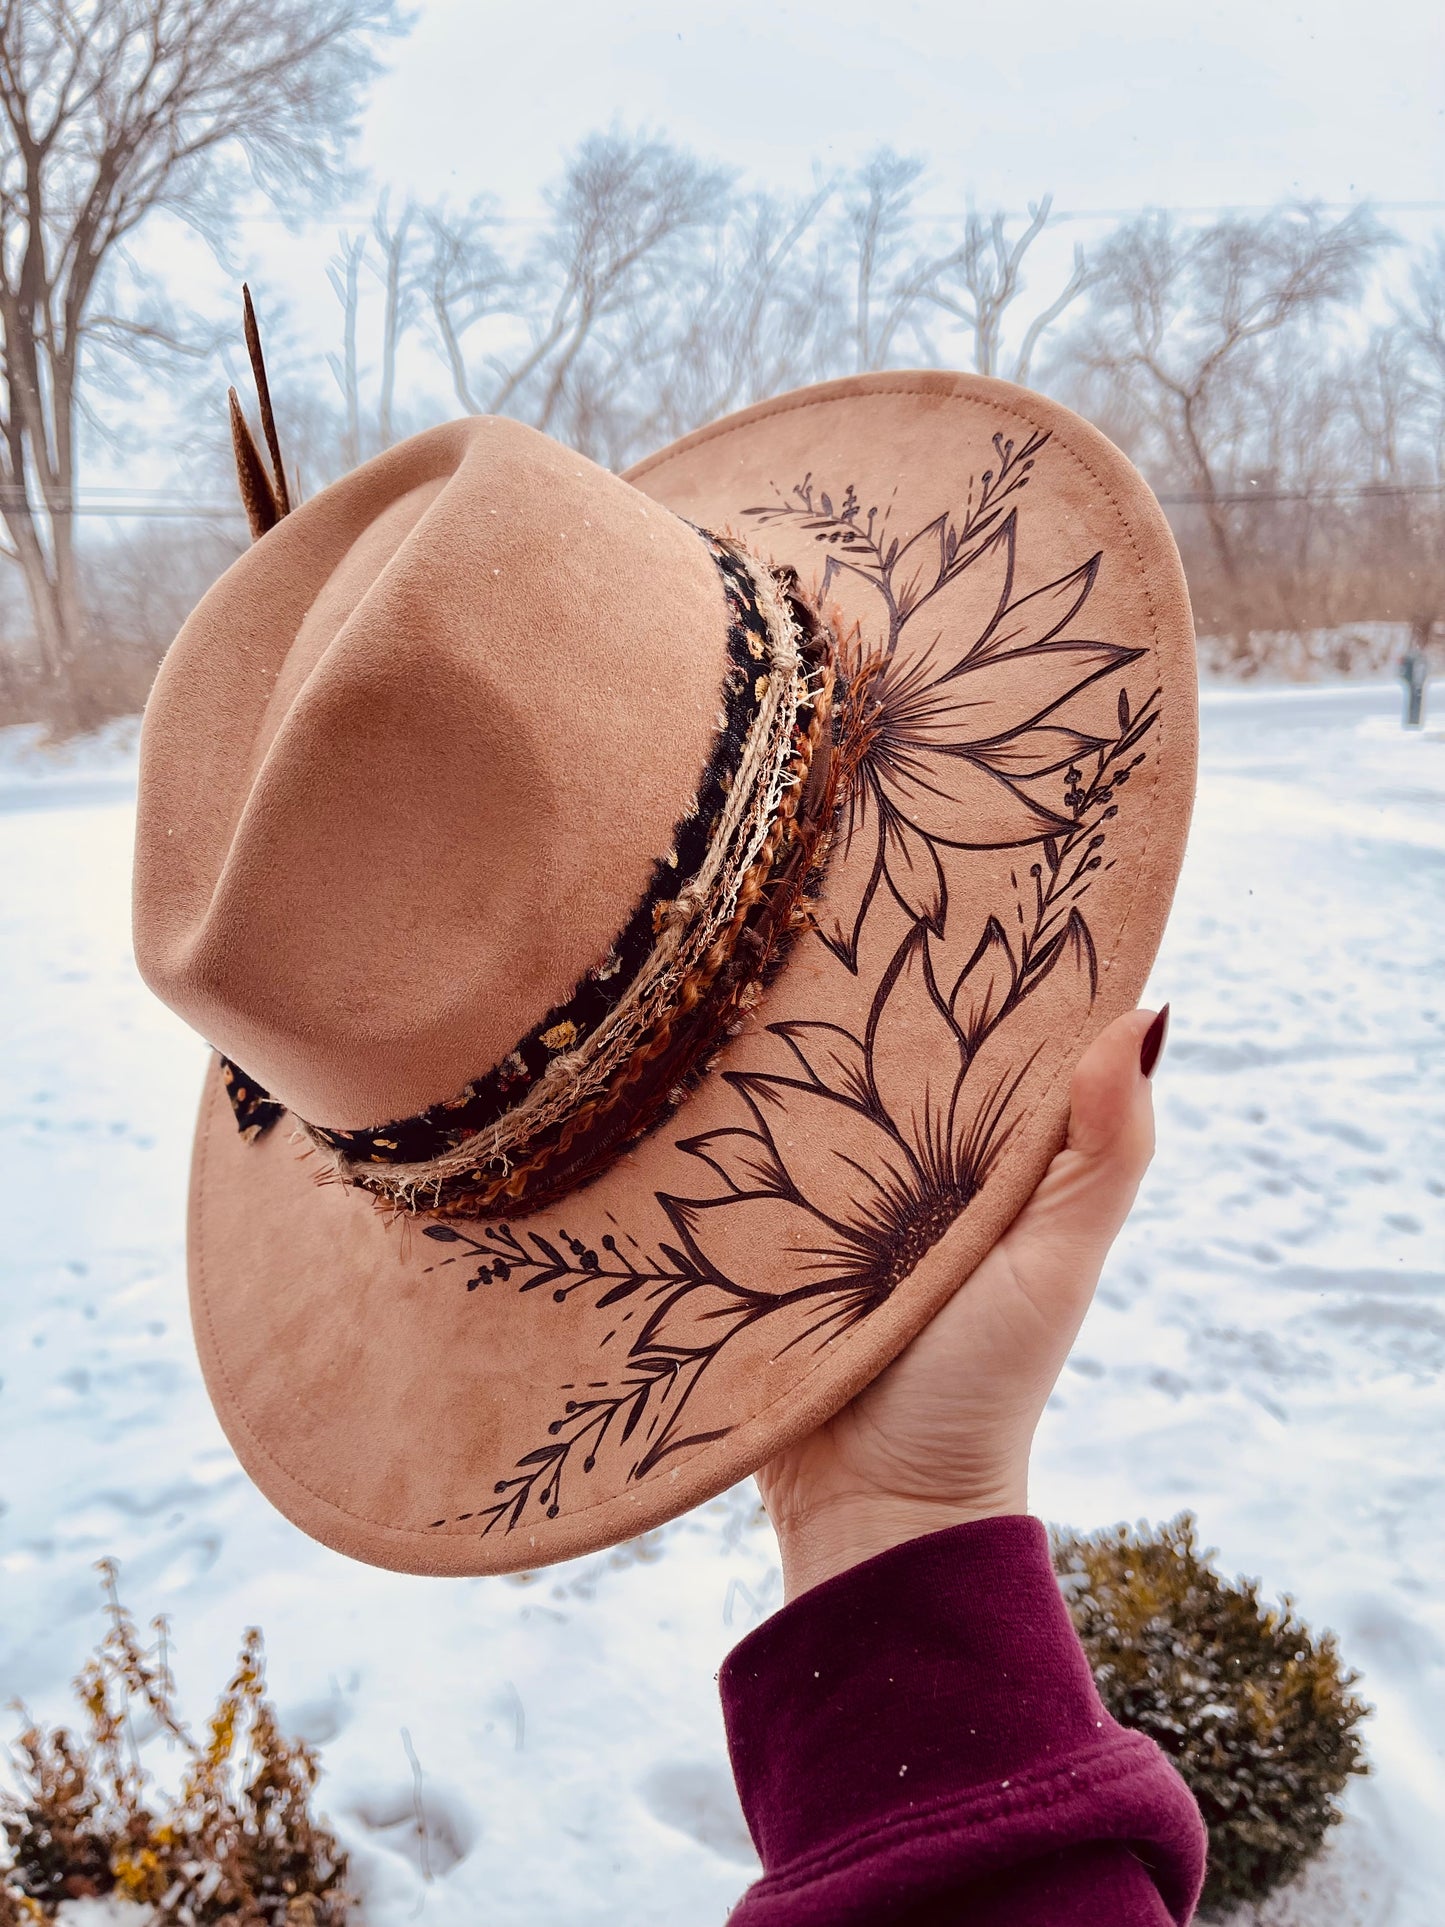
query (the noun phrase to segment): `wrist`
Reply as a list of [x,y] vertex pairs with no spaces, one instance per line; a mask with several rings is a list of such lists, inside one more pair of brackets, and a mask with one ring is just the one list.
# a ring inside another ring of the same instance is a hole
[[954,1500],[873,1493],[836,1498],[774,1521],[781,1557],[785,1600],[791,1600],[820,1583],[912,1539],[984,1518],[1021,1515],[1027,1513],[1027,1489],[1021,1481],[1015,1489],[1002,1487],[995,1493]]

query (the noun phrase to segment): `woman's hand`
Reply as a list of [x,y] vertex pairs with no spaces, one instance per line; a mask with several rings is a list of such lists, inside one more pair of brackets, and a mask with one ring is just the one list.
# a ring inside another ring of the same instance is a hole
[[909,1538],[973,1519],[1027,1511],[1027,1470],[1034,1430],[1093,1296],[1106,1254],[1125,1219],[1153,1152],[1153,1116],[1149,1075],[1162,1043],[1168,1007],[1156,1018],[1140,1010],[1117,1019],[1091,1046],[1074,1072],[1067,1140],[1014,1224],[953,1297],[889,1367],[834,1419],[777,1457],[757,1474],[760,1491],[779,1539],[787,1598]]

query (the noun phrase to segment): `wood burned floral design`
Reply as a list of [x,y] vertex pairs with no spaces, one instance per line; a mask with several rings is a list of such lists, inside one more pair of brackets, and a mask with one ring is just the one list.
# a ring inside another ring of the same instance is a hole
[[[824,549],[823,600],[845,574],[875,600],[880,621],[851,645],[856,765],[829,872],[819,936],[839,966],[857,975],[864,930],[888,940],[863,1029],[796,1019],[766,1026],[766,1067],[722,1074],[738,1101],[737,1122],[676,1142],[710,1177],[695,1190],[655,1194],[667,1228],[646,1245],[617,1223],[593,1245],[561,1229],[433,1224],[424,1235],[452,1248],[437,1268],[465,1265],[467,1287],[545,1291],[561,1303],[580,1291],[606,1319],[593,1378],[566,1385],[546,1435],[471,1511],[433,1524],[509,1531],[535,1512],[554,1519],[603,1453],[620,1454],[628,1480],[644,1479],[667,1459],[725,1436],[732,1424],[714,1369],[722,1356],[751,1364],[826,1345],[876,1313],[980,1192],[1020,1120],[1019,1094],[1035,1056],[1017,1040],[1013,1018],[1048,983],[1051,1025],[1082,1023],[1097,988],[1098,966],[1086,899],[1109,859],[1108,836],[1159,715],[1159,689],[1131,694],[1124,675],[1146,652],[1090,633],[1088,606],[1104,561],[1097,551],[1043,584],[1019,581],[1020,498],[1049,437],[994,439],[994,461],[970,488],[964,506],[902,536],[849,485],[835,495],[810,476],[749,516],[801,527]],[[947,851],[1004,851],[1010,888],[994,904],[949,906]],[[766,1289],[750,1282],[730,1255],[759,1248],[785,1256],[786,1279]],[[934,635],[899,648],[910,626],[937,617]],[[1095,686],[1112,677],[1118,692],[1103,703]]]
[[[830,549],[823,577],[824,602],[840,575],[864,583],[880,602],[885,627],[874,654],[857,645],[851,668],[865,748],[849,798],[838,852],[845,889],[829,888],[831,921],[822,933],[830,948],[855,971],[861,930],[880,885],[885,884],[904,910],[941,934],[947,916],[947,885],[939,850],[1021,847],[1070,832],[1074,819],[1065,794],[1069,771],[1106,746],[1070,712],[1084,691],[1139,659],[1144,651],[1088,636],[1085,609],[1102,561],[1097,551],[1055,580],[1021,591],[1015,578],[1020,510],[1016,502],[1048,437],[1039,435],[1019,445],[995,436],[995,466],[985,470],[961,520],[943,513],[907,539],[891,533],[886,512],[862,508],[851,484],[835,502],[809,475],[776,503],[746,511],[761,525],[794,522]],[[906,630],[926,615],[948,620],[948,643],[940,630],[922,649],[898,652]]]

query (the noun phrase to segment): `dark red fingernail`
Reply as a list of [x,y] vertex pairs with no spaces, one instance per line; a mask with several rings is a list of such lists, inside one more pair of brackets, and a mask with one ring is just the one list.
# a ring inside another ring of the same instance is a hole
[[1140,1066],[1142,1074],[1147,1078],[1152,1076],[1162,1050],[1167,1033],[1170,1011],[1170,1007],[1167,1002],[1153,1019],[1142,1039],[1140,1054]]

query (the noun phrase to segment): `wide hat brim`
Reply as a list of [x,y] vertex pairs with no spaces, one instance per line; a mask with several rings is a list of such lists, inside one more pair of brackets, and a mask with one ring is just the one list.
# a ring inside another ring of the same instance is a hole
[[1136,1003],[1158,946],[1184,848],[1196,766],[1196,689],[1192,626],[1180,563],[1162,512],[1131,464],[1092,426],[1035,394],[988,378],[901,372],[861,376],[794,393],[723,420],[644,461],[626,479],[671,510],[796,570],[833,612],[874,718],[809,932],[801,937],[745,1024],[674,1116],[568,1203],[512,1221],[389,1218],[347,1186],[324,1182],[286,1127],[244,1141],[215,1067],[203,1093],[191,1178],[190,1271],[194,1325],[207,1386],[238,1457],[262,1491],[306,1533],[350,1556],[405,1572],[469,1575],[535,1566],[631,1538],[724,1489],[833,1414],[884,1367],[955,1291],[1022,1207],[1063,1138],[1071,1070],[1096,1032]]

